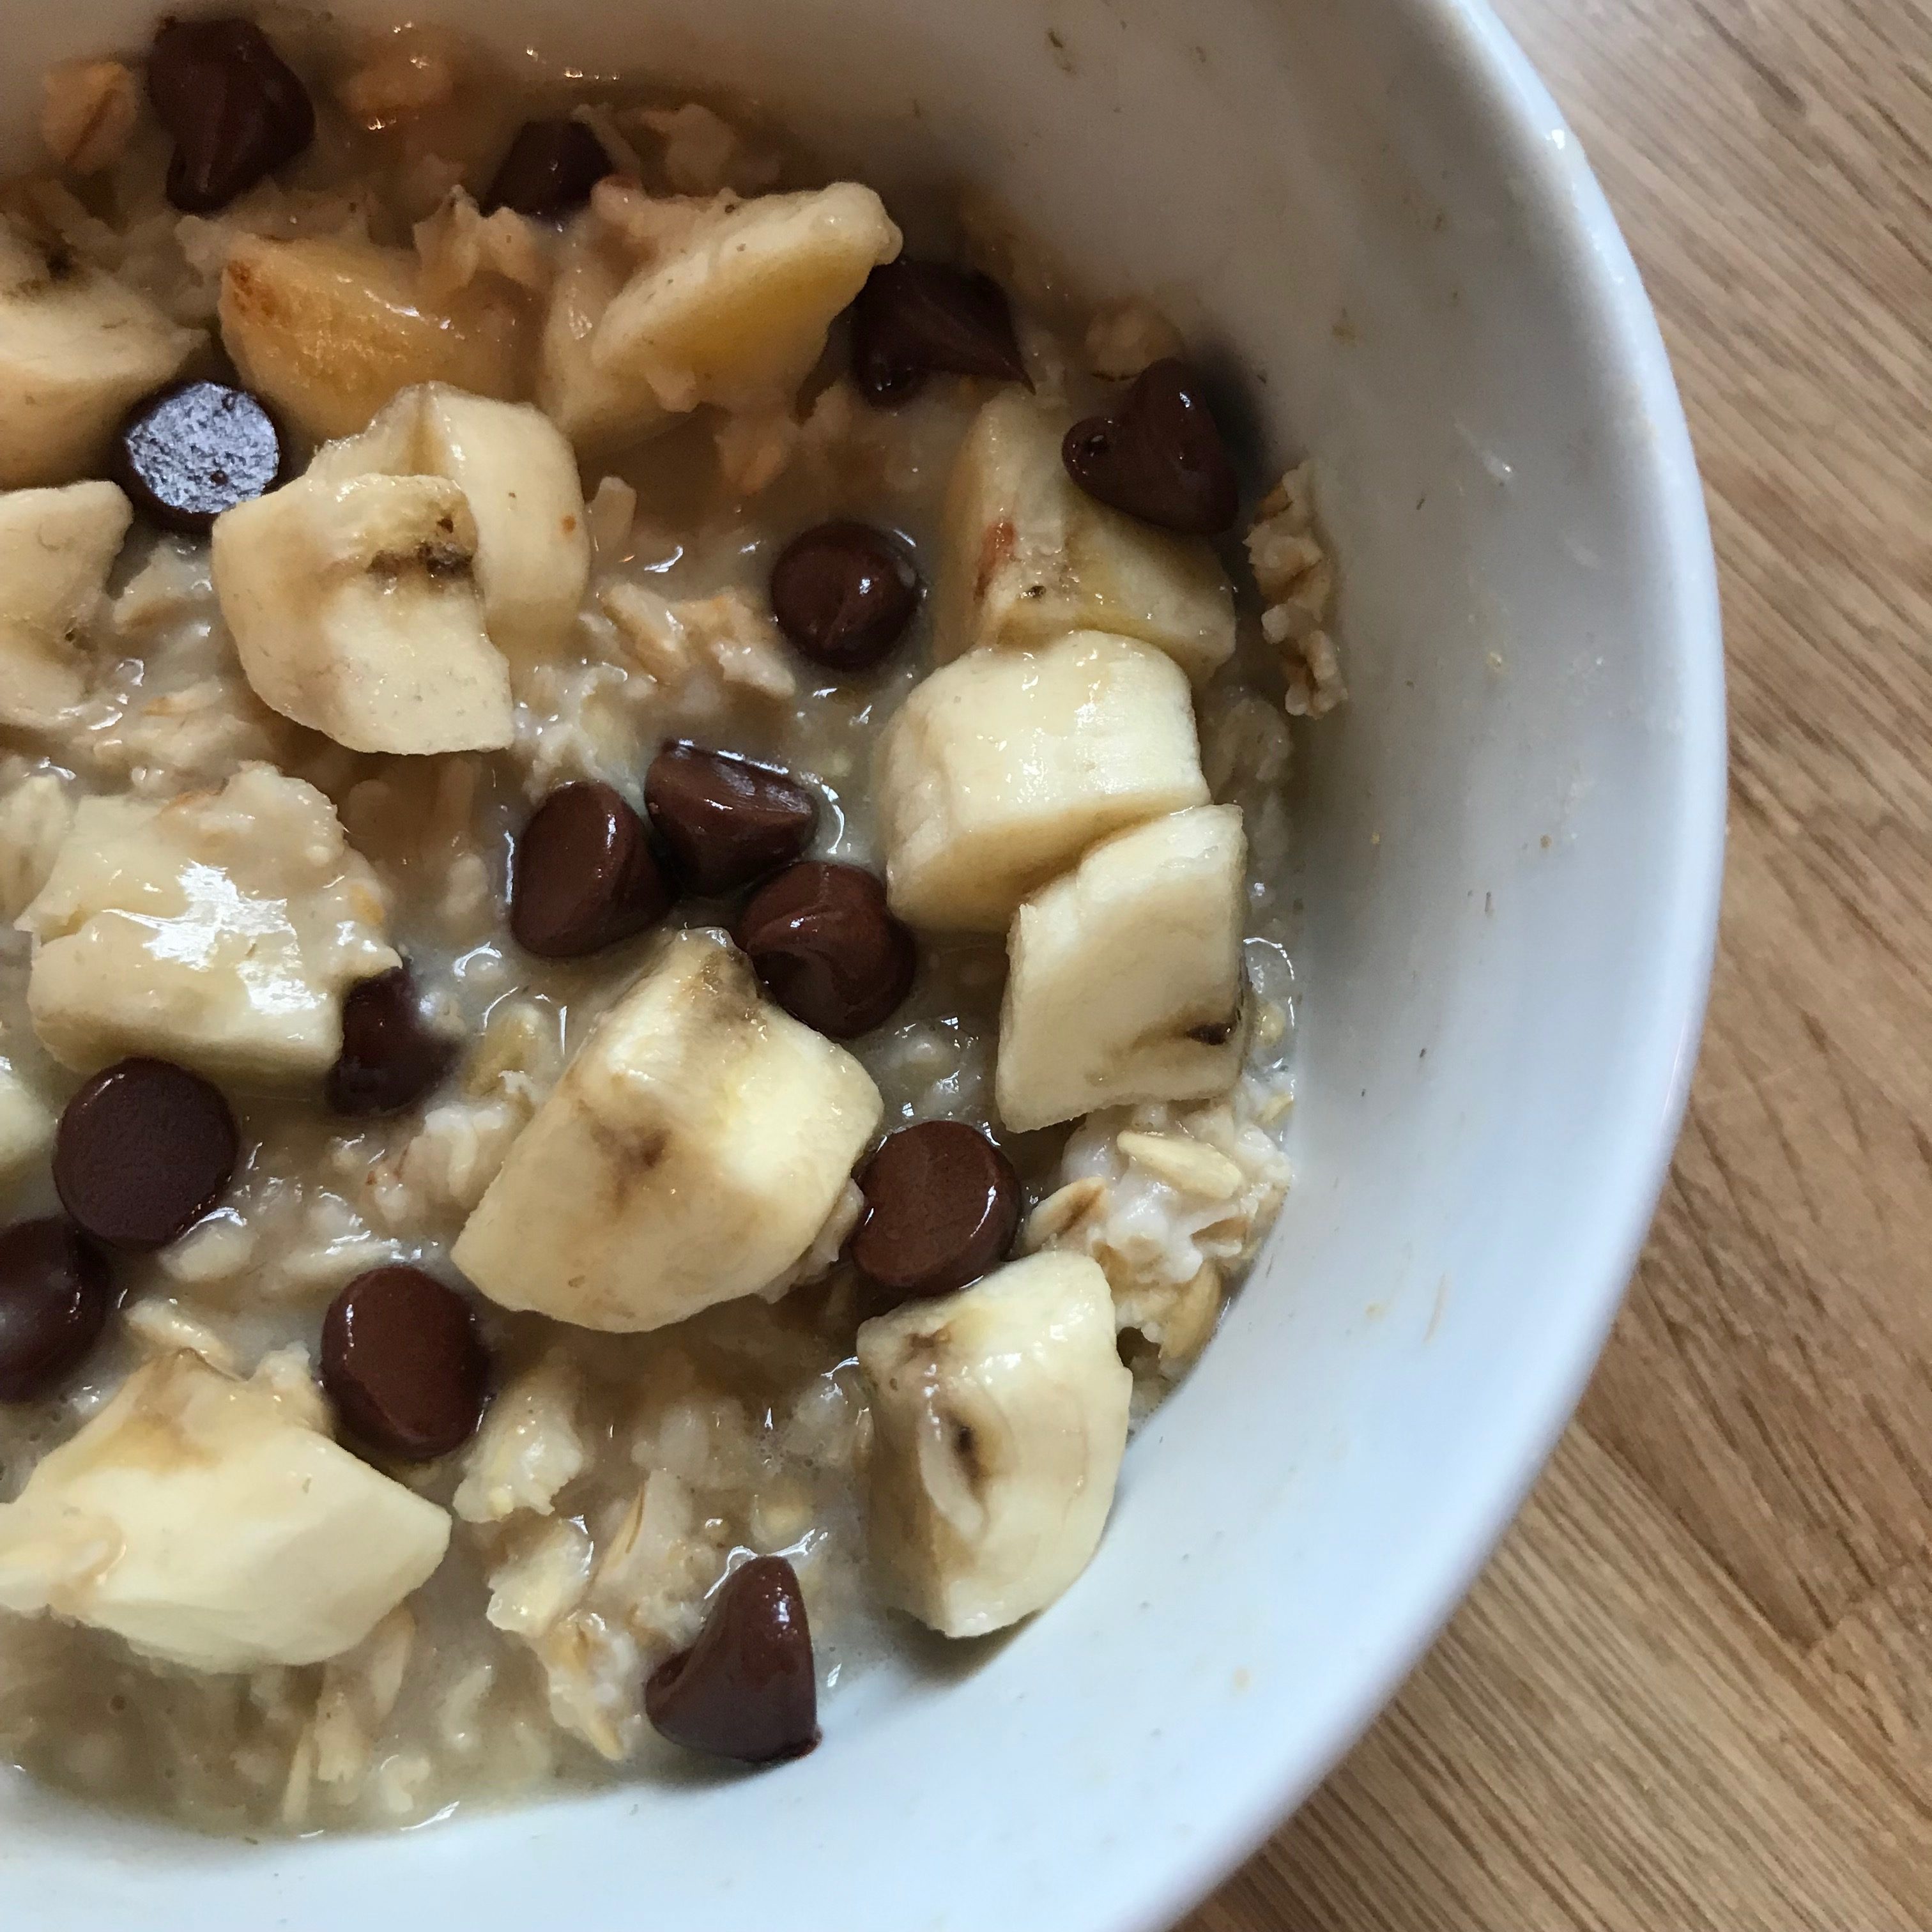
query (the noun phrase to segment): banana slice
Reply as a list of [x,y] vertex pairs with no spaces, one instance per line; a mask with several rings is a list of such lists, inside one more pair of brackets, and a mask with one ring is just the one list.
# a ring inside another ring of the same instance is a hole
[[356,751],[419,754],[501,748],[512,742],[514,725],[508,664],[488,632],[478,575],[478,529],[463,489],[438,476],[365,474],[338,483],[309,476],[218,517],[212,536],[212,580],[244,675],[257,695],[274,710]]
[[424,382],[443,382],[482,396],[509,399],[527,394],[530,320],[523,297],[494,278],[474,283],[440,307],[426,300],[420,288],[420,262],[413,251],[343,238],[274,240],[246,236],[236,244],[224,272],[218,308],[224,343],[246,382],[304,434],[318,441],[358,432],[400,388]]
[[8,1061],[0,1058],[0,1184],[11,1184],[32,1165],[44,1158],[52,1148],[56,1124],[54,1113]]
[[572,634],[589,578],[591,550],[576,457],[563,436],[537,407],[473,395],[440,383],[405,390],[358,436],[326,446],[310,464],[308,478],[341,484],[369,473],[433,475],[452,482],[462,491],[476,527],[475,572],[490,640],[518,667],[553,656]]
[[870,1391],[874,1430],[868,1477],[868,1532],[872,1557],[890,1599],[947,1636],[973,1636],[1001,1628],[1054,1601],[1079,1576],[1096,1549],[1109,1510],[1126,1438],[1132,1377],[1117,1354],[1113,1304],[1102,1270],[1087,1256],[1049,1252],[1011,1264],[971,1288],[941,1299],[914,1301],[859,1328],[857,1361]]
[[651,433],[668,418],[707,403],[736,410],[788,402],[822,352],[830,323],[856,296],[872,267],[897,255],[902,238],[873,190],[848,182],[818,190],[740,200],[728,191],[708,203],[671,199],[642,204],[658,233],[649,260],[623,279],[610,244],[598,237],[596,210],[578,218],[547,318],[538,393],[544,407],[582,451],[596,451]]
[[190,1352],[175,1352],[138,1368],[105,1408],[38,1464],[18,1500],[0,1508],[0,1606],[23,1616],[47,1613],[116,1633],[146,1654],[200,1671],[226,1672],[318,1663],[353,1647],[438,1567],[449,1537],[447,1513],[346,1453],[320,1430],[321,1406],[285,1390],[266,1371],[246,1383],[222,1374]]
[[476,1286],[506,1307],[534,1310],[587,1328],[628,1330],[657,1328],[715,1304],[768,1288],[805,1255],[834,1209],[884,1111],[877,1088],[853,1056],[763,1000],[749,963],[719,934],[693,930],[674,935],[602,1021],[518,1139],[453,1246],[452,1261]]
[[205,339],[200,332],[178,326],[148,298],[100,270],[81,264],[62,243],[44,242],[0,218],[0,488],[62,484],[101,466],[114,429],[131,404],[173,376]]
[[258,764],[244,766],[218,793],[190,794],[164,806],[128,796],[83,799],[46,884],[17,922],[37,940],[28,984],[28,1010],[43,1043],[65,1066],[89,1072],[130,1053],[158,1053],[220,1077],[282,1085],[319,1078],[340,1052],[340,997],[349,986],[400,963],[382,935],[383,901],[368,864],[349,847],[328,798],[307,784]]
[[597,326],[632,274],[630,262],[591,210],[584,212],[566,231],[542,335],[536,393],[540,406],[585,457],[598,456],[646,439],[667,428],[673,418],[646,382],[620,381],[599,367],[592,350]]
[[1232,590],[1210,544],[1161,531],[1094,501],[1070,481],[1061,460],[1060,442],[1072,419],[1071,412],[1013,390],[985,405],[963,442],[949,480],[934,601],[935,652],[943,662],[982,644],[1027,646],[1084,627],[1138,638],[1166,652],[1198,684],[1232,655],[1237,633]]
[[1234,806],[1199,806],[1160,819],[1096,844],[1072,871],[1021,904],[1010,934],[1010,968],[1000,1018],[996,1088],[1000,1115],[1009,1130],[1025,1132],[1119,1103],[1200,1099],[1226,1090],[1238,1076],[1244,1050],[1240,1022],[1245,844],[1240,812]]
[[877,758],[878,806],[893,910],[914,924],[936,929],[1004,931],[1021,899],[1075,862],[1088,845],[1115,830],[1207,801],[1188,682],[1169,657],[1144,644],[1098,632],[1079,632],[1036,651],[980,651],[946,666],[917,686],[886,729]]
[[91,481],[56,489],[22,490],[0,494],[0,722],[30,730],[49,728],[82,700],[88,688],[91,662],[78,643],[100,606],[104,586],[131,518],[124,494],[112,483]]

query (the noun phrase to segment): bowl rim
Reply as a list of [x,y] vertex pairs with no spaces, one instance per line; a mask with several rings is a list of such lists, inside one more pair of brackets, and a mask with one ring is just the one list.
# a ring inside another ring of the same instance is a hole
[[1504,146],[1523,210],[1603,330],[1600,347],[1612,375],[1624,379],[1652,433],[1633,478],[1648,494],[1661,540],[1657,570],[1672,616],[1666,641],[1682,674],[1681,729],[1673,740],[1683,808],[1660,862],[1657,894],[1670,935],[1649,1029],[1663,1076],[1648,1093],[1636,1089],[1617,1169],[1606,1178],[1620,1232],[1591,1268],[1581,1268],[1568,1304],[1574,1317],[1546,1361],[1538,1394],[1501,1432],[1510,1439],[1489,1483],[1467,1491],[1437,1544],[1445,1553],[1434,1581],[1378,1648],[1363,1657],[1353,1688],[1317,1735],[1282,1733],[1265,1757],[1228,1781],[1246,1790],[1211,1816],[1158,1892],[1112,1922],[1108,1932],[1166,1932],[1264,1844],[1353,1748],[1395,1696],[1475,1583],[1553,1454],[1594,1372],[1648,1238],[1685,1116],[1715,961],[1725,853],[1728,741],[1718,576],[1704,494],[1687,418],[1657,316],[1616,217],[1562,110],[1489,0],[1415,0]]

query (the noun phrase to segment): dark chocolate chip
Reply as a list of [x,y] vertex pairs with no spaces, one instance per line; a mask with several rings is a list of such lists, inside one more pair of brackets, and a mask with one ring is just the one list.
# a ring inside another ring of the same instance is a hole
[[902,1002],[912,985],[916,955],[911,933],[888,910],[884,890],[874,875],[858,867],[808,860],[793,866],[758,890],[742,913],[735,937],[772,998],[788,1012],[835,1040],[851,1039],[879,1025]]
[[585,203],[596,183],[614,171],[608,154],[593,131],[582,122],[569,118],[547,118],[528,121],[520,129],[485,194],[482,206],[486,213],[507,207],[526,215],[542,218],[559,215]]
[[646,1714],[662,1736],[687,1748],[754,1766],[801,1756],[819,1742],[814,1660],[808,1624],[796,1573],[784,1558],[763,1556],[742,1564],[719,1587],[697,1642],[652,1671],[645,1686]]
[[107,1260],[70,1221],[56,1216],[17,1222],[0,1233],[0,1402],[32,1401],[51,1393],[89,1352],[104,1326],[112,1298]]
[[131,1057],[97,1073],[69,1100],[58,1124],[52,1164],[54,1185],[64,1208],[84,1232],[112,1246],[136,1252],[157,1249],[176,1239],[215,1205],[232,1174],[240,1145],[236,1123],[221,1092],[206,1079],[173,1064],[154,1058]]
[[113,452],[114,474],[140,514],[164,526],[192,535],[206,535],[221,512],[274,489],[281,476],[284,455],[278,433],[260,401],[247,391],[213,381],[193,381],[168,388],[136,406],[120,428]]
[[166,20],[156,34],[148,62],[147,89],[158,117],[176,144],[166,178],[166,196],[174,206],[187,212],[206,214],[220,208],[306,149],[314,136],[314,106],[303,84],[256,25],[241,18]]
[[812,793],[788,774],[682,741],[668,746],[653,760],[645,779],[645,802],[648,815],[684,888],[701,896],[718,896],[746,886],[797,858],[810,843],[817,822],[817,803]]
[[407,1461],[424,1461],[447,1454],[470,1439],[480,1418],[488,1381],[490,1361],[468,1304],[455,1290],[415,1267],[392,1264],[368,1271],[352,1280],[330,1304],[321,1331],[321,1381],[346,1429],[363,1444],[381,1454]]
[[1018,1230],[1022,1196],[1017,1177],[1004,1154],[984,1133],[965,1123],[938,1120],[910,1126],[890,1136],[872,1156],[857,1178],[866,1207],[848,1250],[850,1258],[868,1280],[896,1300],[950,1292],[988,1273],[1004,1259]]
[[953,373],[1019,382],[1030,386],[1005,292],[988,276],[944,264],[902,259],[873,268],[852,308],[852,350],[854,378],[862,394],[874,404],[895,404],[915,393],[931,372]]
[[342,1003],[342,1049],[327,1078],[325,1096],[332,1111],[351,1117],[385,1114],[405,1108],[436,1086],[448,1072],[458,1049],[455,1041],[427,1026],[422,1015],[412,975],[405,964],[358,982],[351,988]]
[[833,521],[806,530],[787,546],[772,570],[769,592],[775,620],[793,645],[812,662],[842,672],[867,669],[881,662],[898,642],[918,608],[921,580],[902,544],[881,531],[856,521]]
[[515,938],[526,950],[544,958],[571,958],[594,952],[645,930],[664,916],[674,897],[652,852],[644,822],[616,790],[602,783],[578,782],[552,792],[529,820],[516,844],[512,879],[510,921]]
[[1188,1037],[1206,1046],[1219,1047],[1224,1045],[1232,1038],[1239,1024],[1239,1013],[1226,1020],[1204,1024],[1190,1030]]
[[1227,530],[1238,509],[1238,482],[1227,448],[1191,370],[1174,358],[1153,363],[1137,377],[1113,416],[1091,417],[1074,424],[1063,441],[1063,463],[1075,483],[1095,500],[1162,528],[1187,534],[1212,535]]

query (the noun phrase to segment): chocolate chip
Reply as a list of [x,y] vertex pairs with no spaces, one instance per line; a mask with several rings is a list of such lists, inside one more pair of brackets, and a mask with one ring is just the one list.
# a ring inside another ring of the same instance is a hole
[[240,1141],[234,1117],[220,1091],[202,1077],[161,1059],[131,1057],[94,1075],[68,1101],[58,1123],[52,1166],[56,1189],[64,1208],[84,1232],[112,1246],[136,1252],[159,1248],[178,1237],[212,1208],[228,1184],[238,1156]]
[[718,1590],[704,1626],[694,1645],[653,1670],[645,1683],[646,1714],[662,1736],[687,1748],[754,1766],[802,1756],[819,1742],[813,1650],[805,1607],[793,1565],[782,1557],[764,1556],[750,1559],[731,1574]]
[[1189,1037],[1207,1046],[1218,1047],[1225,1045],[1232,1036],[1239,1023],[1239,1016],[1236,1015],[1221,1022],[1207,1023],[1190,1030]]
[[0,1233],[0,1402],[32,1401],[50,1393],[88,1352],[104,1328],[111,1304],[111,1280],[106,1259],[68,1220],[57,1216],[19,1222]]
[[877,1027],[897,1007],[910,988],[916,961],[912,934],[888,910],[884,888],[872,873],[850,866],[807,860],[794,865],[760,888],[743,909],[735,937],[773,999],[788,1012],[835,1040],[850,1039]]
[[332,1112],[350,1116],[379,1115],[401,1111],[436,1086],[446,1074],[458,1052],[456,1042],[428,1027],[422,1018],[412,976],[406,964],[356,983],[342,1003],[342,1048],[326,1079],[326,1098]]
[[337,1295],[325,1316],[321,1337],[320,1371],[322,1384],[346,1429],[371,1450],[400,1460],[422,1462],[447,1454],[470,1439],[480,1418],[488,1379],[489,1360],[469,1306],[458,1292],[417,1268],[391,1264],[360,1274]]
[[770,598],[776,621],[794,646],[812,662],[840,671],[868,669],[880,662],[898,641],[919,606],[921,580],[902,545],[883,532],[857,522],[835,521],[818,526],[794,538],[778,559],[770,578]]
[[1090,417],[1074,424],[1063,441],[1065,470],[1078,486],[1094,499],[1160,527],[1185,533],[1211,536],[1230,526],[1238,509],[1238,483],[1231,458],[1191,370],[1171,357],[1150,364],[1135,381],[1113,416]]
[[486,214],[506,207],[526,215],[541,218],[556,216],[584,204],[597,183],[614,170],[603,145],[587,124],[572,118],[545,118],[528,121],[520,128],[484,197],[482,208]]
[[910,1126],[890,1136],[868,1160],[857,1178],[866,1208],[848,1251],[850,1259],[871,1282],[897,1300],[950,1292],[988,1272],[1004,1259],[1018,1230],[1022,1197],[1017,1177],[1004,1154],[985,1134],[965,1123],[938,1120]]
[[854,378],[862,394],[874,404],[894,404],[915,394],[930,372],[957,373],[1030,384],[1022,358],[1006,297],[997,283],[986,275],[940,263],[901,259],[872,269],[852,309],[852,350]]
[[683,887],[701,896],[716,896],[736,890],[796,859],[808,844],[815,830],[818,807],[812,794],[786,773],[681,741],[667,746],[653,759],[645,781],[646,810]]
[[315,132],[314,110],[306,89],[259,27],[244,19],[167,20],[156,34],[148,61],[147,84],[150,101],[176,146],[166,176],[166,196],[176,208],[203,215],[220,208],[308,147]]
[[274,489],[281,475],[284,454],[276,428],[258,399],[245,390],[212,381],[192,381],[166,388],[136,406],[120,428],[113,452],[114,475],[142,514],[166,527],[193,535],[206,535],[221,512]]
[[572,958],[592,953],[644,931],[664,917],[674,897],[652,853],[643,820],[615,790],[600,782],[567,784],[549,796],[527,823],[517,843],[512,872],[509,922],[517,940],[528,951],[546,958]]

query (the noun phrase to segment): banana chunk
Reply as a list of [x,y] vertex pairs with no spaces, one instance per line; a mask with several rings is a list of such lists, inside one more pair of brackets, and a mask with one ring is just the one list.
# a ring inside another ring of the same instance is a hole
[[85,698],[90,680],[90,660],[78,643],[100,607],[106,580],[124,538],[132,513],[124,494],[112,483],[88,481],[58,488],[21,490],[0,494],[0,724],[42,730],[56,724]]
[[1097,1546],[1109,1511],[1126,1439],[1132,1378],[1117,1353],[1113,1302],[1102,1269],[1086,1256],[1051,1252],[1012,1263],[970,1288],[937,1300],[914,1301],[859,1328],[857,1361],[870,1392],[874,1432],[868,1474],[868,1533],[872,1558],[890,1600],[946,1636],[970,1637],[1001,1628],[1054,1601],[1081,1574]]
[[10,1183],[51,1150],[56,1120],[51,1109],[7,1060],[0,1058],[0,1184]]
[[526,394],[531,319],[522,296],[494,278],[470,285],[439,307],[422,293],[420,262],[413,251],[340,237],[280,241],[247,236],[237,243],[224,267],[218,305],[223,342],[246,382],[304,434],[317,441],[358,432],[402,388],[440,381],[483,396],[510,399]]
[[768,1288],[803,1256],[832,1214],[884,1111],[878,1091],[854,1057],[764,1000],[748,962],[716,934],[694,930],[676,934],[603,1018],[520,1136],[453,1246],[452,1259],[474,1284],[504,1306],[537,1311],[586,1328],[637,1331],[675,1322],[713,1304]]
[[43,241],[0,218],[0,488],[63,484],[100,466],[116,425],[134,403],[176,375],[204,338],[201,332],[176,326],[148,298],[102,271],[80,263],[63,243]]
[[448,1514],[340,1448],[318,1426],[322,1412],[263,1373],[244,1382],[218,1372],[190,1353],[177,1352],[146,1364],[74,1437],[40,1461],[17,1501],[0,1508],[0,1606],[23,1616],[46,1613],[116,1633],[144,1653],[196,1670],[222,1673],[320,1662],[353,1647],[437,1568],[450,1534]]
[[129,1053],[158,1053],[218,1077],[279,1086],[320,1077],[340,1050],[340,996],[349,986],[400,963],[383,936],[384,903],[368,865],[348,846],[329,800],[310,785],[260,764],[244,766],[218,793],[191,794],[162,806],[127,796],[82,800],[46,884],[17,922],[36,941],[28,986],[28,1008],[38,1034],[54,1057],[76,1071],[91,1072]]
[[596,451],[641,436],[704,403],[738,410],[788,402],[822,352],[830,324],[858,293],[872,266],[897,256],[902,237],[872,189],[845,182],[820,190],[742,200],[727,191],[707,202],[674,198],[642,203],[639,211],[657,230],[644,264],[625,274],[592,208],[573,230],[545,326],[538,394],[545,409],[581,450]]
[[1022,1132],[1079,1117],[1096,1108],[1131,1102],[1201,1099],[1227,1090],[1238,1075],[1243,1050],[1240,1019],[1246,842],[1238,808],[1208,806],[1185,810],[1108,838],[1090,849],[1075,869],[1021,904],[1010,934],[1010,968],[1000,1022],[996,1087],[999,1114],[1008,1129]]
[[336,483],[325,470],[226,512],[215,520],[212,555],[214,586],[248,682],[270,708],[356,751],[416,754],[504,747],[514,736],[508,664],[488,634],[478,578],[478,528],[464,492],[454,482],[429,475],[364,474]]
[[1237,636],[1232,591],[1210,544],[1157,530],[1091,499],[1066,476],[1060,448],[1072,415],[1020,392],[1006,392],[985,405],[963,442],[949,480],[934,595],[934,650],[942,662],[982,644],[1027,646],[1086,627],[1137,638],[1166,652],[1198,684],[1232,655]]
[[1004,931],[1021,899],[1070,866],[1096,839],[1129,825],[1207,801],[1189,686],[1172,660],[1144,644],[1098,632],[1078,632],[1036,651],[978,651],[937,671],[916,688],[886,730],[877,759],[878,804],[892,910],[910,923],[939,930]]
[[473,395],[440,383],[406,389],[359,436],[325,446],[311,462],[307,478],[341,484],[365,474],[424,475],[442,478],[460,489],[476,526],[475,573],[489,638],[517,665],[553,656],[571,634],[590,577],[590,550],[585,506],[574,451],[557,428],[536,406]]

